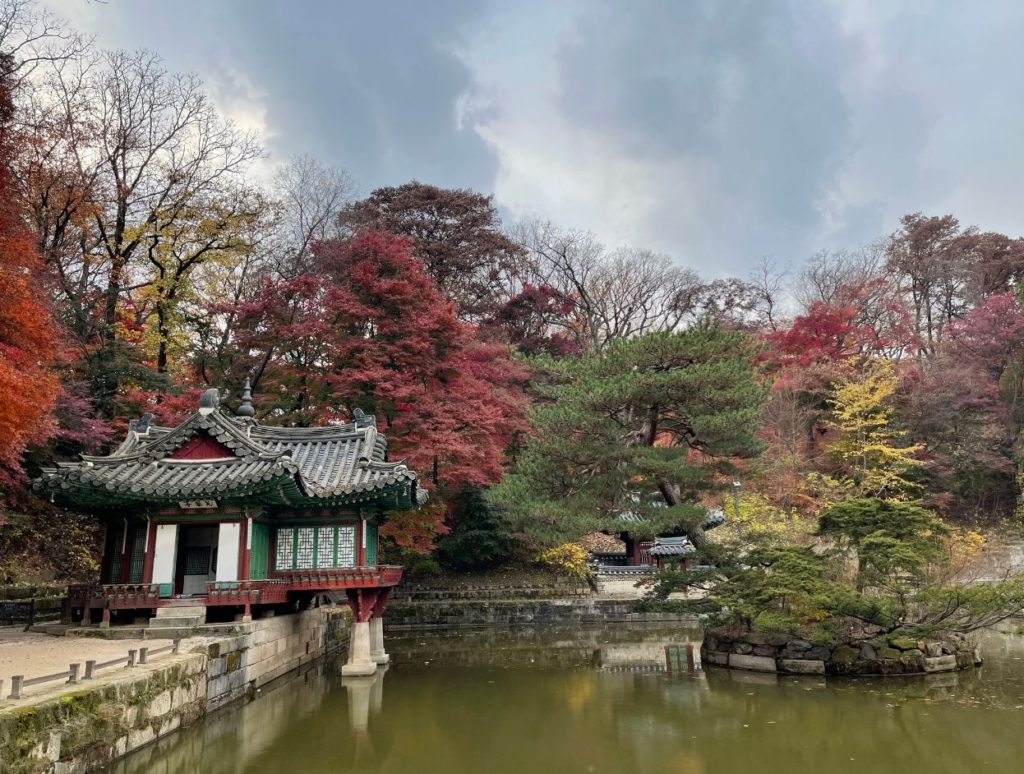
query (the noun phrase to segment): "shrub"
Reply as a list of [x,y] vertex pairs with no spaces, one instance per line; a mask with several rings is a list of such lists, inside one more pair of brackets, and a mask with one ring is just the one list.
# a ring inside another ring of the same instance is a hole
[[536,558],[537,562],[560,574],[565,575],[577,580],[586,580],[590,574],[590,568],[588,564],[589,554],[583,546],[577,543],[567,542],[541,552]]

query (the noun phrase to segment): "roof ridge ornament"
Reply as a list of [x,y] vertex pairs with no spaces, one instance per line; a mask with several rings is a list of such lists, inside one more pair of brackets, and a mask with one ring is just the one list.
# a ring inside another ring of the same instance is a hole
[[218,408],[220,399],[218,388],[209,388],[200,396],[199,405],[199,414],[204,415],[209,415]]
[[357,407],[352,412],[356,429],[358,428],[376,427],[376,422],[375,415],[369,414],[365,414],[362,409]]
[[244,386],[240,405],[236,411],[236,415],[253,421],[256,412],[252,403],[251,382],[247,376]]
[[150,427],[152,426],[154,419],[154,415],[151,413],[146,413],[141,418],[130,420],[129,425],[129,430],[139,435],[148,435]]

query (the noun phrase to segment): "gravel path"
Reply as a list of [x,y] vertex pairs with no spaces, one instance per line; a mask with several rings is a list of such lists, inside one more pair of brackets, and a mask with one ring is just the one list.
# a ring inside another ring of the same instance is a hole
[[83,663],[90,658],[99,661],[109,660],[122,655],[127,656],[128,650],[146,646],[154,649],[170,643],[165,641],[121,640],[108,640],[92,638],[60,637],[45,634],[22,631],[23,626],[11,627],[0,627],[0,677],[6,686],[10,686],[10,678],[14,675],[23,675],[28,678],[65,671],[72,662]]

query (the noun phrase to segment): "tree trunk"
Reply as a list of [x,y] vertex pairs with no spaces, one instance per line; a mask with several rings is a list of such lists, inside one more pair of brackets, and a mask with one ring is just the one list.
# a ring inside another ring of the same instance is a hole
[[114,414],[114,403],[120,382],[116,360],[117,335],[116,331],[118,302],[121,294],[124,259],[120,256],[115,256],[112,261],[104,302],[104,311],[100,350],[97,354],[94,376],[97,400],[97,415],[105,419],[112,419]]
[[[669,508],[678,505],[681,499],[681,493],[678,485],[673,484],[664,480],[658,480],[658,487],[662,494]],[[695,548],[700,550],[707,546],[707,540],[704,529],[698,524],[691,528],[686,530],[686,535]]]

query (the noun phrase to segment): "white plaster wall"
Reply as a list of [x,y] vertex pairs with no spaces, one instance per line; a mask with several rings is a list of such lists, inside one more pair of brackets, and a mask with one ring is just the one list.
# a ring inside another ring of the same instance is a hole
[[220,523],[219,528],[217,550],[216,581],[231,581],[238,580],[238,570],[241,527],[240,523]]
[[177,537],[177,525],[168,525],[162,524],[156,526],[156,536],[154,552],[152,583],[173,583],[174,579]]

